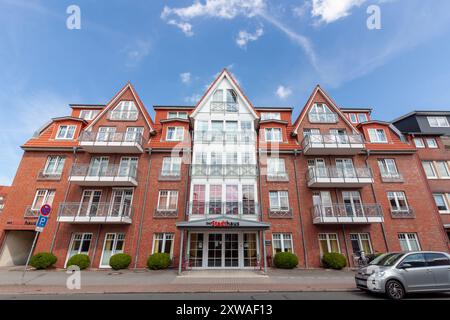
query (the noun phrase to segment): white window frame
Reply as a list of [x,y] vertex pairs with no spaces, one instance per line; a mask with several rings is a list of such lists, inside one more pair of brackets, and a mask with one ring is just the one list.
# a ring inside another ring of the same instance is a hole
[[450,127],[448,120],[446,116],[428,116],[427,119],[430,127]]
[[354,123],[358,123],[358,118],[356,113],[349,113],[349,118],[350,122],[356,124]]
[[284,175],[286,174],[286,170],[285,159],[283,158],[272,157],[267,159],[267,175],[270,176],[275,176]]
[[[279,241],[280,245],[281,252],[290,252],[294,253],[293,241],[293,237],[291,233],[272,233],[272,247],[273,255],[277,254],[276,253],[276,248],[275,243]],[[291,248],[290,246],[291,251],[286,251],[285,242],[285,241],[289,241]]]
[[[76,125],[60,125],[58,129],[57,135],[56,135],[55,139],[58,140],[72,140],[74,139],[77,127]],[[62,137],[61,134],[61,133],[64,129],[65,127],[65,131],[63,135]],[[70,136],[69,134],[70,132]]]
[[[264,135],[266,143],[267,142],[281,142],[283,141],[282,134],[282,129],[280,128],[265,128],[265,135]],[[275,134],[275,132],[279,132],[279,134]],[[277,138],[279,139],[276,139]]]
[[262,112],[261,115],[261,119],[262,121],[267,120],[281,120],[281,113],[279,112]]
[[[43,173],[46,175],[61,175],[64,168],[65,160],[65,156],[63,156],[51,155],[47,157],[47,161],[45,165]],[[50,169],[50,163],[52,158],[56,158],[56,160],[53,165],[53,168]],[[56,170],[59,168],[60,166],[60,170]]]
[[[184,139],[184,127],[169,127],[167,128],[166,137],[166,141],[183,141]],[[169,138],[169,134],[171,129],[173,129],[173,136],[170,140]],[[180,133],[179,131],[181,131],[181,135]]]
[[[45,204],[52,205],[56,193],[56,189],[37,189],[35,195],[31,208],[33,210],[40,210],[41,206]],[[36,203],[39,197],[43,197],[43,200],[39,207],[36,207]],[[51,199],[50,201],[48,200]]]
[[[368,120],[367,114],[365,113],[358,113],[357,115],[358,119],[358,123],[360,123],[367,122]],[[362,116],[365,119],[361,119]]]
[[89,121],[93,120],[98,114],[99,112],[99,110],[85,109],[80,111],[79,118]]
[[110,120],[117,121],[132,121],[137,120],[138,116],[138,110],[134,101],[129,100],[127,101],[121,101],[111,112]]
[[169,111],[167,115],[167,119],[188,119],[188,113],[184,111]]
[[[111,240],[113,244],[111,257],[116,254],[125,252],[124,251],[125,245],[125,233],[121,232],[109,232],[111,233],[106,233],[105,236],[100,260],[99,265],[100,268],[110,268],[109,262],[109,260],[107,266],[106,264],[102,264],[105,250],[106,242],[109,240]],[[121,250],[117,250],[117,243],[122,240],[122,248]],[[108,235],[109,237],[110,235],[114,235],[114,239],[108,239]]]
[[[450,169],[448,164],[447,161],[439,160],[441,161],[435,161],[434,164],[435,170],[437,174],[440,179],[450,179]],[[439,164],[443,164],[444,168],[446,174],[442,175]]]
[[[370,142],[375,143],[388,143],[388,139],[386,133],[387,132],[383,129],[377,128],[369,128],[368,130],[369,138]],[[379,134],[382,132],[383,137],[382,138]],[[383,138],[385,139],[380,139]]]
[[[434,166],[434,165],[433,161],[422,161],[422,163],[423,169],[426,175],[427,179],[437,179],[438,177],[436,169]],[[430,175],[428,174],[425,166],[429,164],[432,171],[432,175]]]
[[[158,199],[157,208],[158,210],[167,211],[176,211],[178,208],[178,194],[179,196],[178,190],[160,190],[158,194]],[[161,195],[163,192],[167,192],[166,201],[166,203],[164,207],[161,207]],[[174,208],[170,208],[170,204],[172,201],[173,196],[175,199],[176,207]]]
[[[387,195],[391,210],[394,212],[410,211],[409,210],[409,206],[407,198],[405,192],[401,191],[389,191],[388,190]],[[402,207],[401,208],[399,198],[400,200],[401,196],[403,196],[405,204],[405,207]],[[394,199],[396,206],[395,208],[392,207],[390,194],[393,195],[392,199]]]
[[[180,176],[181,174],[181,168],[182,158],[180,157],[164,157],[163,160],[161,174],[163,176]],[[169,169],[168,173],[167,171],[166,173],[165,168],[168,164]],[[174,170],[174,166],[179,168],[179,170]]]
[[90,242],[88,252],[84,254],[90,255],[89,254],[90,250],[91,252],[91,248],[93,237],[93,233],[87,233],[79,232],[75,232],[74,234],[73,232],[67,253],[65,263],[65,267],[67,267],[67,263],[70,258],[71,249],[75,240],[75,238],[77,235],[81,235],[80,244],[80,246],[77,253],[75,254],[79,254],[82,252],[81,249],[83,246],[83,244],[84,242],[89,240]]
[[435,149],[439,148],[438,147],[438,146],[437,142],[435,138],[427,138],[425,139],[427,144],[428,148]]
[[[401,247],[401,238],[402,238],[406,241],[407,249],[406,251],[413,251],[411,244],[412,241],[415,241],[420,252],[421,248],[419,240],[417,233],[398,233],[398,239]],[[404,248],[402,248],[400,249],[404,250]]]
[[[350,233],[350,244],[351,246],[351,241],[354,240],[358,241],[358,244],[361,249],[363,249],[362,241],[364,240],[365,241],[367,240],[369,245],[370,252],[363,252],[366,254],[371,254],[373,253],[373,249],[371,241],[371,238],[369,233],[364,233],[364,232],[362,233]],[[362,239],[362,238],[364,236],[368,238],[366,239]],[[355,237],[355,239],[352,239],[352,237]]]
[[417,148],[425,148],[425,144],[422,138],[414,138],[413,141],[414,139],[414,143],[416,147]]
[[[333,251],[332,250],[331,241],[335,241],[334,240],[337,242],[338,252],[339,253],[341,253],[341,250],[339,240],[339,235],[336,233],[319,233],[318,235],[320,252],[320,256],[323,256],[324,252],[322,251],[322,247],[320,244],[321,241],[325,241],[327,242],[327,246],[328,252],[335,252]],[[335,238],[331,239],[331,237],[332,235],[336,237]]]
[[[395,178],[400,177],[400,176],[397,165],[395,159],[391,158],[383,158],[377,160],[380,172],[382,177],[387,178],[391,178],[391,177]],[[394,169],[395,167],[395,172],[391,172],[391,166],[387,163],[391,161],[391,165],[393,164]]]
[[433,197],[437,207],[438,207],[438,205],[435,197],[442,197],[442,199],[446,207],[446,209],[444,210],[439,210],[439,207],[438,209],[440,213],[450,213],[450,206],[448,196],[448,194],[444,193],[433,193]]
[[156,250],[155,249],[156,241],[158,236],[162,236],[162,239],[157,239],[160,241],[162,241],[162,247],[161,252],[165,252],[165,248],[168,240],[171,240],[170,249],[170,254],[171,260],[173,257],[173,253],[175,238],[175,234],[173,233],[159,232],[155,233],[154,232],[153,239],[152,250],[152,254],[154,254]]
[[[285,190],[272,190],[274,191],[269,191],[269,202],[270,210],[277,211],[289,211],[290,209],[289,196],[289,192]],[[272,199],[271,194],[274,194],[272,193],[276,193],[277,197],[277,204],[276,206],[273,202],[272,204]],[[281,200],[282,198],[286,198],[287,208],[282,208],[281,205]]]

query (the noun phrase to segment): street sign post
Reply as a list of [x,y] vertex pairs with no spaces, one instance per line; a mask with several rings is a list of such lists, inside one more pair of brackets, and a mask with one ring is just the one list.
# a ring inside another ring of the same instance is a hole
[[46,204],[44,204],[40,209],[40,214],[36,223],[35,232],[36,232],[27,260],[24,270],[22,274],[22,285],[31,257],[33,252],[38,238],[40,233],[43,231],[48,221],[48,219],[52,209],[50,205]]

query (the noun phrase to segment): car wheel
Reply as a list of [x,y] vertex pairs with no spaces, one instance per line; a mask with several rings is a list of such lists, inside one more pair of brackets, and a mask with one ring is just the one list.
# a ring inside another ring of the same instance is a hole
[[395,300],[400,300],[404,298],[405,294],[405,290],[403,286],[399,281],[395,280],[391,280],[387,282],[386,287],[386,293],[389,298]]

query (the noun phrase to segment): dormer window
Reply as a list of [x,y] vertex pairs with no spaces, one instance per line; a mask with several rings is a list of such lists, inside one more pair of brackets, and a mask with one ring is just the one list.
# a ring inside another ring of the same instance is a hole
[[265,128],[265,141],[268,142],[282,142],[281,129],[279,128]]
[[74,136],[76,130],[76,126],[74,125],[63,125],[59,126],[58,132],[56,136],[56,139],[63,140],[71,140],[75,137]]
[[81,110],[80,113],[79,117],[85,120],[89,121],[94,119],[95,117],[99,112],[99,110]]
[[363,113],[359,113],[358,115],[358,119],[359,123],[366,122],[368,121],[367,114]]
[[442,116],[428,116],[427,119],[429,123],[430,127],[448,127],[450,126],[446,117]]
[[182,141],[184,137],[184,128],[182,127],[170,127],[167,129],[167,133],[166,140],[169,141]]
[[137,120],[138,116],[138,111],[133,101],[122,101],[111,111],[110,116],[110,120],[114,120],[131,121]]
[[312,107],[309,112],[309,121],[312,123],[336,123],[337,121],[337,115],[331,111],[327,105],[323,103],[315,103]]
[[214,92],[213,97],[211,104],[211,111],[217,111],[236,112],[238,111],[237,96],[236,92],[232,89],[227,89],[225,90],[219,89]]
[[281,114],[278,112],[265,112],[261,113],[261,120],[281,120]]
[[188,117],[188,113],[186,112],[180,112],[170,111],[172,112],[168,112],[168,119],[187,119]]
[[386,143],[388,142],[387,139],[384,129],[368,129],[368,131],[370,142],[375,143]]

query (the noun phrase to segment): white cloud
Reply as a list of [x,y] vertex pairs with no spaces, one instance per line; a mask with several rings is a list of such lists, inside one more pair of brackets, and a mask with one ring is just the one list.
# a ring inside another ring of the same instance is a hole
[[173,25],[180,29],[185,35],[189,37],[194,35],[194,33],[192,30],[192,26],[190,23],[186,22],[179,22],[173,19],[172,19],[167,22],[169,25]]
[[207,0],[203,3],[197,0],[192,5],[185,7],[173,8],[165,6],[161,14],[161,19],[169,21],[166,23],[179,27],[187,36],[193,36],[192,25],[187,22],[195,18],[202,17],[229,19],[233,19],[238,16],[253,17],[265,8],[265,0]]
[[331,23],[336,21],[349,15],[352,8],[356,6],[360,6],[366,1],[364,0],[312,0],[312,8],[311,13],[313,17],[318,17],[320,22]]
[[125,66],[131,68],[135,67],[149,54],[151,49],[151,45],[150,41],[146,40],[139,40],[141,39],[137,40],[133,43],[126,46],[123,50],[124,51],[126,60],[125,61]]
[[192,94],[194,95],[185,98],[185,101],[192,104],[196,104],[201,98],[202,96],[199,94]]
[[180,78],[182,82],[182,83],[186,84],[190,83],[191,79],[191,73],[189,72],[184,72],[186,73],[182,73],[180,74]]
[[281,99],[285,99],[291,95],[292,94],[292,90],[289,88],[282,85],[279,85],[276,91],[276,95]]
[[239,31],[238,36],[236,39],[236,44],[241,48],[246,48],[248,42],[255,41],[259,39],[263,34],[264,32],[262,27],[259,27],[254,33],[250,33],[244,30]]

